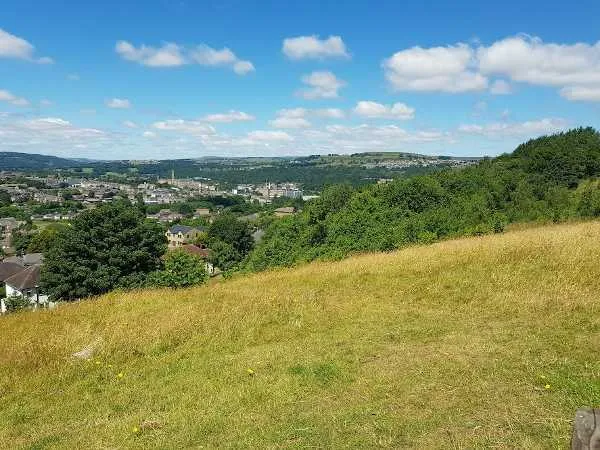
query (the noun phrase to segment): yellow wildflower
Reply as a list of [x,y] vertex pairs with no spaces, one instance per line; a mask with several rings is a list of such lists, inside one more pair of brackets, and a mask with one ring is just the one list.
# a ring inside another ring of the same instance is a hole
[[119,378],[123,378],[124,375],[123,372],[119,372],[121,373],[118,373],[117,377]]
[[248,367],[247,372],[250,375],[254,375],[255,373],[253,369],[249,368]]
[[545,386],[545,390],[546,388],[547,390],[551,388],[550,384],[546,384]]
[[138,427],[136,426],[132,428],[132,432],[134,433],[138,433],[140,431]]

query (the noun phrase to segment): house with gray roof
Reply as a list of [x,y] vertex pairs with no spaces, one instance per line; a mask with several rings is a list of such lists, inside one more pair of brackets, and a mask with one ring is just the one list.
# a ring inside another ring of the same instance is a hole
[[181,247],[186,244],[190,244],[202,233],[207,230],[203,227],[194,227],[183,225],[174,225],[169,228],[165,234],[167,238],[168,242],[168,247],[171,249]]

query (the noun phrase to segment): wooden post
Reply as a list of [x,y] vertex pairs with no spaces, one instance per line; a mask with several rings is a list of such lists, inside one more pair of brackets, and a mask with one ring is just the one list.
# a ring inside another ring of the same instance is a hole
[[573,428],[573,432],[571,444],[571,450],[600,450],[600,409],[584,408],[579,408],[576,412]]

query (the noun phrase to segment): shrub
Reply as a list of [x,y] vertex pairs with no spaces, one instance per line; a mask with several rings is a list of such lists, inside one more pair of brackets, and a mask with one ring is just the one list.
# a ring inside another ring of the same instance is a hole
[[188,253],[182,250],[176,250],[167,253],[164,263],[164,268],[149,275],[148,282],[151,285],[163,287],[181,288],[205,283],[208,277],[206,269],[206,264],[202,258]]

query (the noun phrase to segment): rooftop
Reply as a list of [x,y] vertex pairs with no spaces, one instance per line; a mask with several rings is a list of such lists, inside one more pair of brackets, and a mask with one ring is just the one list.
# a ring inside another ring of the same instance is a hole
[[6,284],[20,291],[26,289],[30,289],[35,287],[39,284],[40,276],[40,268],[39,264],[34,266],[30,266],[11,276],[5,280]]

